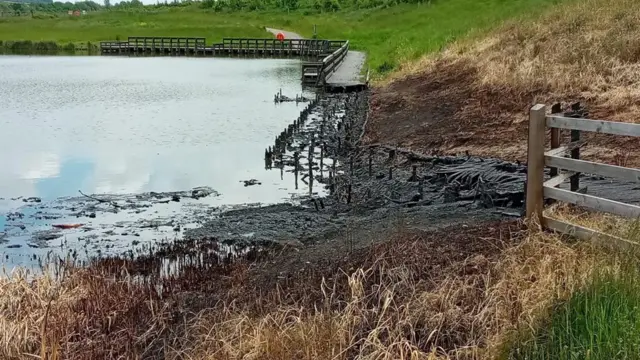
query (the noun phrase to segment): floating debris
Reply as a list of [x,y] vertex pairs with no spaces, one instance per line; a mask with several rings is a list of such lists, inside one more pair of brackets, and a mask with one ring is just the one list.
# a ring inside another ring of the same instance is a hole
[[262,185],[260,184],[262,183],[255,179],[252,179],[248,180],[243,180],[245,188],[246,187],[256,185]]
[[274,103],[290,102],[294,102],[298,103],[303,102],[311,102],[313,98],[304,97],[306,96],[296,94],[294,98],[289,97],[282,94],[282,90],[281,88],[278,94],[277,92],[274,96]]

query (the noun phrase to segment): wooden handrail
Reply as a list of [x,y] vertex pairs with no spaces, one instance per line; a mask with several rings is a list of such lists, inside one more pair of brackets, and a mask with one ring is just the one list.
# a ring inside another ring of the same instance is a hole
[[328,75],[332,73],[345,57],[349,49],[349,42],[347,39],[339,49],[324,58],[323,58],[316,83],[318,85],[325,82]]

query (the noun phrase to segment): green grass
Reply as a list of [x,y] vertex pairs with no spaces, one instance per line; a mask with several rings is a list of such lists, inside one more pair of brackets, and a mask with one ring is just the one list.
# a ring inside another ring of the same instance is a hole
[[548,323],[531,338],[520,342],[511,348],[509,359],[526,360],[549,359],[558,360],[581,359],[602,360],[625,359],[640,359],[640,270],[630,262],[624,271],[614,275],[610,273],[599,273],[588,288],[574,294],[569,301],[560,305],[554,310]]
[[259,37],[270,36],[263,31],[264,26],[276,27],[297,32],[308,37],[312,35],[313,24],[317,24],[319,38],[350,39],[354,49],[366,50],[371,69],[379,73],[389,72],[405,61],[413,60],[427,53],[439,50],[452,41],[470,32],[487,30],[499,24],[504,20],[522,16],[531,17],[537,15],[555,3],[573,0],[436,0],[429,3],[400,5],[386,8],[344,11],[332,13],[310,14],[301,10],[289,13],[272,11],[254,12],[219,13],[192,7],[151,11],[104,11],[77,18],[63,16],[52,19],[10,18],[0,19],[0,40],[55,41],[61,43],[125,39],[129,36],[205,36],[209,42],[218,41],[224,37]]

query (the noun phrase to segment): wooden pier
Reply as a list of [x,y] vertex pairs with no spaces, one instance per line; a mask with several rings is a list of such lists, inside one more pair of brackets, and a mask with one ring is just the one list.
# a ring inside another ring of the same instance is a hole
[[302,68],[302,84],[320,87],[325,86],[326,81],[339,67],[349,52],[349,41],[337,40],[307,39],[288,39],[280,40],[272,38],[225,38],[222,42],[208,45],[205,38],[201,37],[130,37],[125,41],[109,41],[100,43],[101,53],[107,55],[136,55],[211,56],[273,57],[280,58],[298,57],[303,59]]
[[234,55],[250,55],[276,57],[321,57],[329,55],[346,42],[312,39],[289,39],[281,40],[270,38],[226,38],[220,43],[207,45],[205,38],[187,37],[129,37],[127,41],[100,42],[100,49],[103,54],[128,55],[142,54],[157,55],[227,56]]
[[327,77],[335,71],[349,51],[349,41],[344,41],[338,48],[319,60],[314,62],[305,62],[302,66],[302,80],[303,84],[313,84],[317,86],[323,86]]

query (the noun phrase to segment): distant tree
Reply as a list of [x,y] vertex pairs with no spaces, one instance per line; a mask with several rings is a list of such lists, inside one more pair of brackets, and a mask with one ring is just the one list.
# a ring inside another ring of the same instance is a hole
[[111,7],[111,3],[110,0],[104,0],[104,6],[105,8],[109,8]]
[[11,7],[15,14],[19,16],[20,15],[23,13],[24,9],[24,5],[20,3],[13,3],[12,2]]
[[289,10],[293,10],[298,8],[299,4],[298,5],[298,0],[282,0],[282,5],[285,9]]
[[8,3],[0,2],[0,16],[8,16],[10,11],[10,7]]

